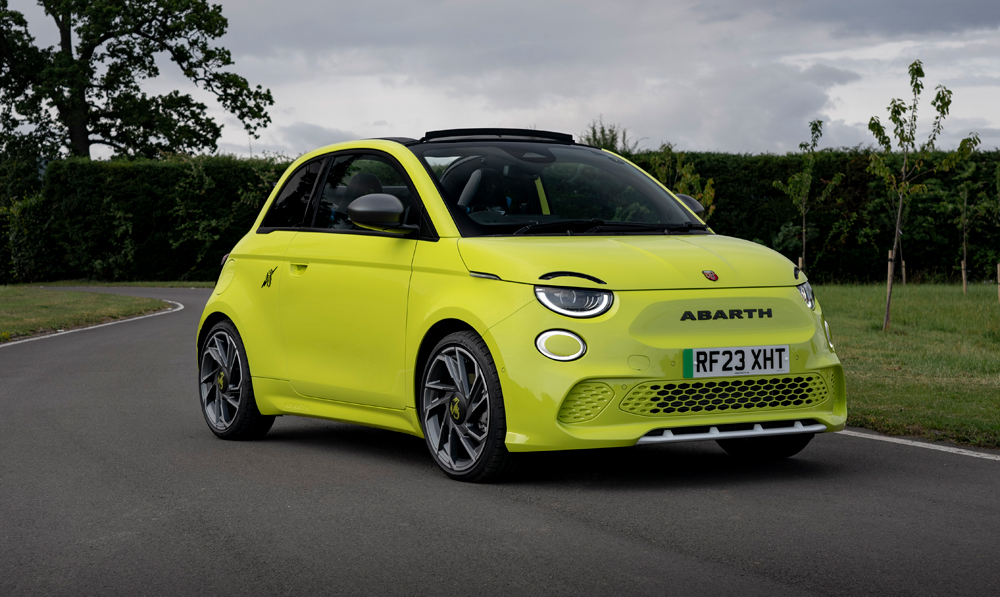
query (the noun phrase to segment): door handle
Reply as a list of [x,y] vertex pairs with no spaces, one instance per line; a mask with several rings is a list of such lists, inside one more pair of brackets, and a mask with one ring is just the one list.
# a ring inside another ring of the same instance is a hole
[[294,264],[290,264],[290,275],[295,277],[299,277],[303,275],[308,267],[307,264],[296,264],[292,263]]

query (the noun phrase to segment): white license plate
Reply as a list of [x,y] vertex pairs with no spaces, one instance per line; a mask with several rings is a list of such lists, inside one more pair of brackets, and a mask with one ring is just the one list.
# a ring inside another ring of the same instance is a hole
[[723,347],[717,348],[689,349],[683,350],[683,374],[685,379],[712,377],[751,375],[783,374],[789,372],[789,345],[773,345],[767,346]]

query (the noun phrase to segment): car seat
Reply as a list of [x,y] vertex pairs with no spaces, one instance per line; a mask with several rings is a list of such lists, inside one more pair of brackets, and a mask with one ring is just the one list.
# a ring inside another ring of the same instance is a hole
[[493,210],[505,212],[508,208],[508,201],[504,189],[502,176],[498,171],[491,168],[481,168],[474,171],[463,189],[457,203],[469,211],[476,211]]

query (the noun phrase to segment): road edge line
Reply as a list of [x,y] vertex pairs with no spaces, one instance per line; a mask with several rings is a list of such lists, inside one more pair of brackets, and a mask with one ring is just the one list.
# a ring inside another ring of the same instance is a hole
[[845,430],[837,432],[838,435],[847,435],[853,437],[857,437],[906,445],[945,452],[990,460],[1000,461],[1000,455],[996,455],[980,452],[947,446],[942,446],[929,443],[879,435]]
[[62,331],[4,343],[0,343],[0,348],[60,336],[67,334],[99,328],[117,324],[135,321],[146,318],[179,312],[186,307],[181,303],[164,299],[158,299],[176,306],[172,309],[118,320]]

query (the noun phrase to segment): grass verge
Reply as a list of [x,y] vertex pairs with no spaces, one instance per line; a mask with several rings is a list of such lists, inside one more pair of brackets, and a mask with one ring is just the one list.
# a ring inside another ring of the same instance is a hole
[[157,287],[180,288],[215,288],[216,281],[149,281],[127,282],[109,282],[86,280],[65,280],[63,281],[34,283],[26,284],[18,284],[14,286],[25,287],[25,286],[36,287],[126,287]]
[[153,312],[170,307],[162,301],[156,299],[84,292],[56,291],[24,286],[0,286],[0,343],[7,342],[29,336],[102,323],[109,321]]
[[890,434],[949,440],[978,447],[1000,448],[1000,306],[995,285],[971,285],[967,297],[958,285],[896,285],[893,294],[892,323],[889,333],[881,332],[885,306],[885,286],[818,285],[816,292],[828,320],[847,381],[849,424]]

